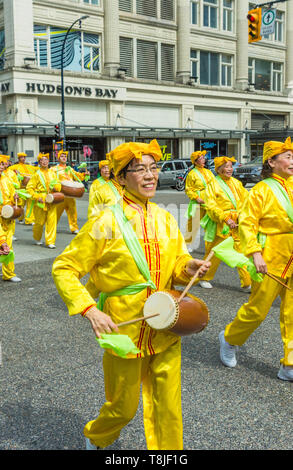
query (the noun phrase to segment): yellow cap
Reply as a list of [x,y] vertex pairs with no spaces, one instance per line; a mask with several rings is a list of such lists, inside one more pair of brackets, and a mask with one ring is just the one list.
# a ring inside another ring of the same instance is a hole
[[193,164],[194,164],[197,159],[202,156],[205,156],[207,152],[206,151],[206,150],[202,151],[196,151],[191,154],[190,158]]
[[263,156],[263,163],[264,163],[269,159],[275,156],[285,152],[289,150],[293,150],[293,145],[291,141],[291,137],[290,136],[285,140],[284,144],[283,142],[273,141],[268,141],[264,143]]
[[233,157],[221,156],[223,157],[218,157],[214,158],[215,171],[216,169],[216,172],[218,168],[224,164],[230,161],[232,162],[236,162],[236,159]]
[[42,158],[44,157],[49,159],[50,155],[49,153],[44,153],[40,152],[37,158],[38,160],[38,161]]
[[162,153],[159,145],[156,139],[153,139],[149,144],[145,143],[132,142],[124,143],[120,145],[106,155],[107,159],[112,162],[113,170],[114,175],[117,176],[126,165],[134,158],[141,159],[143,155],[151,155],[158,162],[162,157]]
[[105,166],[109,166],[109,170],[111,167],[111,161],[109,160],[101,160],[99,163],[99,169],[100,169]]
[[22,152],[18,153],[17,152],[17,156],[18,158],[22,156],[26,157],[28,155],[26,153]]
[[58,160],[62,154],[66,154],[64,155],[68,156],[68,151],[66,151],[60,150],[58,153]]

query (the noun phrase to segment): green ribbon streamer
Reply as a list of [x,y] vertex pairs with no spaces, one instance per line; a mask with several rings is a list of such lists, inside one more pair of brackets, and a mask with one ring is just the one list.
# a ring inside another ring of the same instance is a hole
[[275,195],[278,200],[287,213],[289,218],[293,224],[293,207],[288,195],[282,186],[278,181],[273,178],[268,178],[263,180],[264,184],[265,183],[271,188]]
[[6,265],[11,262],[14,261],[14,253],[15,252],[11,251],[6,255],[0,255],[0,263],[2,263]]
[[15,191],[19,196],[20,198],[25,200],[32,197],[25,189],[16,189],[16,191]]
[[85,162],[83,162],[76,168],[80,169],[87,168],[87,163]]
[[213,242],[216,236],[217,227],[217,223],[210,218],[208,214],[204,214],[206,215],[201,219],[200,225],[205,231],[205,233],[204,240],[208,242]]
[[102,334],[101,339],[97,338],[96,339],[99,344],[102,348],[108,349],[112,349],[118,355],[123,358],[126,358],[128,353],[136,354],[141,352],[135,345],[129,337],[130,336],[113,333],[111,334]]

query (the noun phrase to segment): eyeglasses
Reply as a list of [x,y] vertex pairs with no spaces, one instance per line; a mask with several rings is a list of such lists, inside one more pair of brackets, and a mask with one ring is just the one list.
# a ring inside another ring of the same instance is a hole
[[140,168],[134,169],[126,170],[126,172],[136,173],[138,176],[142,177],[147,175],[147,174],[149,170],[152,174],[153,175],[157,175],[159,168],[157,165],[152,165],[152,166],[148,168],[143,166],[138,167]]

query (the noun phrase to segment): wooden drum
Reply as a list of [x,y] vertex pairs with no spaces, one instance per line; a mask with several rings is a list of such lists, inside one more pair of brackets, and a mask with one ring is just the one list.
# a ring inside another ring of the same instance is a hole
[[71,197],[78,198],[82,197],[85,191],[85,188],[83,184],[75,181],[61,181],[61,192],[66,196]]
[[51,193],[47,194],[46,199],[45,197],[45,202],[49,204],[55,203],[55,204],[63,202],[65,197],[63,193],[61,192],[53,192],[55,193]]
[[150,327],[157,330],[168,330],[180,336],[183,336],[201,332],[207,325],[209,320],[209,313],[206,304],[200,299],[188,293],[178,304],[178,299],[181,295],[181,291],[172,290],[168,291],[159,291],[154,293],[148,297],[145,303],[143,313],[146,316],[158,313],[160,315],[146,320]]
[[18,218],[23,215],[24,211],[24,209],[23,208],[19,206],[14,206],[10,205],[6,204],[8,205],[3,205],[1,212],[1,216],[6,219],[14,219]]
[[26,187],[29,182],[31,178],[30,176],[25,176],[24,174],[23,179],[21,182],[21,186],[24,188],[26,188]]

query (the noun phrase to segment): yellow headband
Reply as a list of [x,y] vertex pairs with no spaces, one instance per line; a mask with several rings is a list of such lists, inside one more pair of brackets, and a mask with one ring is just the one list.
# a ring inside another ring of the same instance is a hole
[[236,159],[234,157],[230,157],[222,156],[223,157],[218,157],[214,158],[215,171],[217,171],[218,168],[224,164],[230,161],[232,162],[236,162]]
[[264,143],[263,156],[263,163],[264,163],[269,159],[275,156],[285,152],[289,150],[293,150],[293,145],[291,141],[291,137],[289,137],[285,140],[284,144],[283,142],[273,141],[269,141]]
[[8,162],[8,161],[10,158],[10,156],[4,155],[1,154],[0,157],[0,162],[4,162],[4,163]]
[[44,157],[48,159],[49,159],[49,155],[50,157],[49,153],[45,153],[47,154],[41,152],[41,154],[40,152],[37,158],[39,162],[40,160],[40,159]]
[[107,159],[111,161],[113,168],[113,172],[116,177],[126,165],[134,158],[141,159],[143,155],[151,155],[158,162],[162,157],[162,153],[159,145],[156,139],[154,139],[148,144],[146,143],[130,142],[122,144],[106,155]]
[[18,158],[22,156],[27,157],[27,154],[22,152],[20,153],[18,153],[17,156]]
[[58,152],[58,160],[62,154],[66,154],[64,155],[68,156],[68,151],[64,151],[62,150]]
[[109,166],[109,169],[111,169],[111,162],[108,160],[103,160],[99,162],[99,169],[100,169],[105,166]]
[[202,156],[205,156],[207,152],[206,150],[202,151],[196,151],[191,154],[190,158],[192,163],[194,164],[196,160]]

